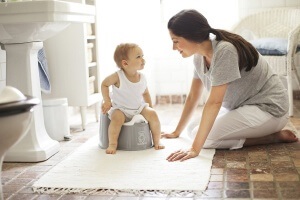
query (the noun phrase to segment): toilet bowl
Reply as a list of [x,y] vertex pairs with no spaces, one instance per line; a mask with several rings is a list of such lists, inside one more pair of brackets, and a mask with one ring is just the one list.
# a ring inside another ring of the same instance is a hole
[[[152,136],[149,125],[147,121],[142,115],[138,114],[133,117],[131,121],[124,123],[121,129],[118,140],[118,144],[117,148],[118,150],[133,151],[143,150],[148,149],[153,147],[152,138]],[[110,123],[110,119],[109,119],[107,114],[101,114],[100,118],[99,141],[99,147],[103,149],[107,148],[109,143],[108,138],[108,127]]]
[[25,136],[29,128],[30,123],[32,118],[32,108],[39,103],[39,99],[28,96],[23,95],[20,91],[15,88],[8,86],[7,85],[4,89],[0,90],[0,128],[1,126],[0,133],[0,199],[3,199],[1,179],[2,165],[5,154],[10,148]]

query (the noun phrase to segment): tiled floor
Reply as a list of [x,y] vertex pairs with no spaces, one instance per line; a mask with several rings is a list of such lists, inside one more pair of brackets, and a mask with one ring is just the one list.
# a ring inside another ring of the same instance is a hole
[[[278,144],[245,148],[238,150],[217,150],[213,162],[210,181],[207,189],[202,196],[197,198],[189,197],[184,198],[163,196],[151,197],[136,196],[124,194],[112,196],[88,196],[79,194],[59,195],[42,195],[34,193],[31,189],[31,185],[40,177],[59,162],[64,159],[73,151],[91,137],[98,133],[99,124],[94,121],[94,114],[89,112],[89,123],[85,132],[80,131],[80,119],[78,114],[71,119],[71,125],[73,138],[71,141],[61,142],[61,150],[56,154],[46,161],[37,163],[3,163],[2,179],[4,199],[15,200],[29,200],[33,199],[40,200],[54,200],[58,199],[63,200],[75,200],[79,199],[90,200],[151,200],[149,199],[159,200],[168,199],[173,200],[184,199],[188,200],[193,199],[257,199],[300,199],[300,142],[289,144]],[[168,126],[175,126],[180,116],[182,105],[176,104],[172,105],[157,106],[157,108],[162,124]],[[295,100],[295,115],[291,120],[296,128],[300,131],[300,101]]]

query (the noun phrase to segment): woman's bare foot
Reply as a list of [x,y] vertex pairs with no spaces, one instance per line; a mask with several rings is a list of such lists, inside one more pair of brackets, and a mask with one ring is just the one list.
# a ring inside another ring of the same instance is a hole
[[267,144],[280,143],[289,143],[298,141],[298,139],[294,133],[292,131],[288,130],[281,130],[281,131],[274,133],[273,134],[258,138],[249,138],[245,140],[244,146],[250,146]]
[[296,135],[291,131],[289,130],[282,130],[279,132],[275,133],[274,138],[276,140],[278,141],[276,142],[285,142],[287,143],[294,142],[298,141],[298,139]]

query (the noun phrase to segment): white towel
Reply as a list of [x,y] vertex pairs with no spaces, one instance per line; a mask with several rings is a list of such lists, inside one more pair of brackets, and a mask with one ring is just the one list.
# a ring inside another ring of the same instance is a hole
[[38,51],[38,59],[39,73],[40,79],[41,91],[45,93],[51,93],[51,87],[49,75],[48,70],[47,60],[45,54],[44,48],[43,48]]

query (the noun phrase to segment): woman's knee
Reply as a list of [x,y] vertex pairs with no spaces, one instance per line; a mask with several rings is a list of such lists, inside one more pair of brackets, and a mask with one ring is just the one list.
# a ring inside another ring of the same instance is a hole
[[206,139],[205,144],[204,142],[203,148],[210,149],[215,149],[219,148],[220,141],[216,140],[214,140]]
[[[210,133],[203,146],[203,148],[210,149],[229,149],[233,147],[235,141],[229,140],[223,140],[217,137],[216,138],[212,137],[211,138],[211,133]],[[199,126],[196,126],[192,131],[188,132],[188,136],[193,140],[195,139]]]

